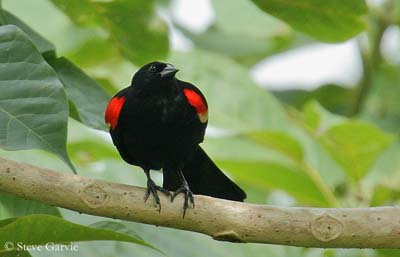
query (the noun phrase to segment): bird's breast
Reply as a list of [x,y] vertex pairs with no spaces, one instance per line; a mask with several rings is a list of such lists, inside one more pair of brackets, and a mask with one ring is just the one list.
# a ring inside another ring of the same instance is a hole
[[136,128],[157,128],[161,129],[167,127],[173,127],[180,126],[185,120],[186,107],[183,103],[182,96],[176,96],[172,98],[160,97],[153,96],[141,99],[128,99],[125,104],[121,114],[126,118],[123,119],[129,129]]

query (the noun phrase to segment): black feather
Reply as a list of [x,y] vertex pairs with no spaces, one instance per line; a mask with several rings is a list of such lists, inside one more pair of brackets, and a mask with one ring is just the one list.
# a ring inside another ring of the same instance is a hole
[[[237,185],[226,176],[214,163],[200,146],[197,147],[192,157],[185,165],[183,169],[183,173],[188,183],[190,188],[194,194],[199,194],[219,198],[237,201],[243,201],[246,197],[246,193]],[[178,174],[175,170],[167,169],[163,169],[163,179],[164,177],[163,186],[164,188],[172,191],[176,190],[181,186]]]

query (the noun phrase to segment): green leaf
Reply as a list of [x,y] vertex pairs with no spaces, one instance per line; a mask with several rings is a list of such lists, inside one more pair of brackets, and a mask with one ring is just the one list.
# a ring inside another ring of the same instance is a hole
[[316,134],[320,134],[330,127],[334,125],[342,123],[346,120],[344,117],[337,115],[331,113],[325,110],[317,101],[311,101],[304,105],[303,110],[302,117],[305,124],[307,126]]
[[96,18],[95,15],[95,10],[94,10],[90,12],[89,10],[94,7],[91,5],[91,1],[83,0],[51,0],[52,3],[67,15],[71,18],[72,22],[73,22],[78,25],[83,25],[92,24],[94,23]]
[[394,137],[381,131],[372,125],[363,122],[355,121],[349,121],[338,125],[332,126],[321,135],[320,140],[325,147],[342,166],[349,176],[357,181],[362,178],[375,162],[376,158],[393,142]]
[[76,142],[70,143],[68,148],[71,158],[76,162],[82,165],[97,161],[101,161],[107,159],[113,159],[122,160],[115,148],[110,145],[105,143],[98,140],[91,140],[80,140]]
[[299,163],[303,162],[304,155],[302,146],[297,140],[288,134],[283,132],[265,131],[259,131],[257,132],[253,132],[248,134],[249,137],[254,140],[258,143],[262,145],[266,146],[279,152],[283,154],[293,160]]
[[6,23],[3,13],[2,0],[0,0],[0,25],[5,25]]
[[108,78],[104,77],[97,77],[93,78],[97,81],[98,85],[100,85],[108,95],[115,95],[120,89],[113,84]]
[[[259,144],[247,137],[241,136],[235,136],[213,137],[207,137],[202,146],[210,157],[213,159],[240,161],[244,161],[269,162],[278,163],[287,166],[293,165],[293,161],[289,159],[285,156],[278,152],[268,147]],[[222,152],[221,149],[225,149]]]
[[57,58],[54,57],[45,59],[48,62],[56,72],[60,80],[63,84],[68,98],[74,105],[76,112],[72,117],[86,125],[95,129],[106,130],[106,127],[104,121],[104,112],[110,97],[97,83],[97,82],[89,77],[81,70],[65,58]]
[[241,35],[230,34],[218,28],[212,27],[205,32],[201,34],[196,34],[191,32],[187,30],[183,30],[184,34],[190,38],[196,45],[207,50],[211,50],[217,52],[230,56],[234,58],[243,58],[247,56],[256,55],[260,56],[260,58],[265,57],[266,53],[273,51],[274,46],[273,42],[266,40],[268,39],[260,40],[256,40],[253,38],[245,37]]
[[2,257],[32,257],[28,251],[24,251],[19,250],[15,251],[9,251],[2,253],[1,254]]
[[0,147],[8,150],[39,149],[45,150],[56,154],[61,158],[74,170],[66,151],[67,122],[68,116],[68,107],[65,92],[55,73],[42,57],[26,34],[13,25],[0,26],[0,87],[1,91],[0,100]]
[[13,24],[15,25],[25,32],[34,43],[35,45],[42,54],[49,52],[53,52],[55,51],[55,47],[52,43],[32,29],[32,28],[12,14],[4,10],[3,15],[6,20],[7,24]]
[[26,200],[22,198],[4,193],[0,193],[0,219],[12,218],[12,217],[28,215],[29,214],[46,214],[58,216],[61,216],[58,208],[51,206],[38,202],[30,200]]
[[332,0],[328,1],[324,0],[271,0],[267,1],[261,0],[252,0],[257,6],[266,12],[288,23],[295,29],[307,34],[319,40],[329,42],[337,42],[344,41],[358,34],[366,28],[366,23],[363,16],[367,13],[367,8],[364,0]]
[[400,256],[400,250],[398,249],[376,249],[377,257],[396,257]]
[[154,13],[154,2],[147,0],[136,1],[124,0],[120,0],[106,3],[97,3],[102,9],[102,14],[105,21],[105,26],[110,33],[112,39],[123,55],[132,62],[140,66],[148,62],[165,58],[169,48],[167,31],[168,33],[168,29],[164,22]]
[[72,61],[73,63],[77,63],[81,67],[94,67],[98,65],[104,65],[104,63],[109,62],[121,61],[122,57],[116,48],[108,41],[103,38],[94,37],[93,39],[88,40],[78,47],[67,53],[64,55],[68,56],[68,60]]
[[387,186],[381,185],[377,185],[374,189],[372,196],[370,200],[370,206],[374,206],[393,205],[396,201],[396,200],[400,199],[400,191],[396,188],[391,188]]
[[206,32],[199,34],[193,33],[181,27],[181,31],[199,48],[211,51],[228,56],[247,66],[251,66],[255,64],[266,57],[284,50],[287,49],[294,44],[294,36],[288,33],[284,33],[261,38],[254,36],[242,34],[231,34],[219,28],[211,27]]
[[[212,256],[219,257],[267,257],[302,257],[305,250],[299,247],[294,247],[260,244],[243,244],[225,243],[211,239],[209,236],[181,230],[150,226],[143,224],[130,222],[127,226],[133,227],[145,238],[150,241],[155,242],[163,249],[168,256],[175,257],[181,257],[185,256],[196,257]],[[131,255],[143,257],[156,257],[153,251],[151,252],[146,248],[137,246],[130,244],[125,244],[125,250],[120,254],[108,255],[111,256],[133,256]],[[199,248],[200,245],[203,250],[194,250]],[[222,219],[225,217],[219,217]]]
[[238,181],[245,184],[249,184],[260,189],[280,189],[285,191],[301,202],[307,204],[319,206],[328,206],[328,203],[327,203],[318,189],[310,179],[300,170],[288,166],[284,166],[278,163],[257,161],[245,161],[223,160],[216,161],[220,167],[228,172]]
[[127,0],[118,0],[110,2],[78,1],[53,0],[52,2],[69,16],[74,21],[78,24],[95,24],[99,25],[108,32],[113,43],[128,60],[140,66],[148,62],[159,59],[164,59],[168,53],[169,45],[167,32],[168,32],[166,24],[155,14],[154,1],[142,0],[133,1]]
[[398,100],[398,96],[400,93],[400,87],[398,86],[400,82],[399,65],[394,65],[382,64],[378,70],[374,71],[376,73],[372,78],[371,88],[368,92],[365,103],[362,110],[361,117],[375,124],[386,131],[388,131],[399,134],[400,130],[400,105]]
[[[212,26],[228,33],[228,34],[243,35],[249,36],[251,38],[265,39],[281,33],[291,33],[291,28],[279,20],[265,13],[250,1],[246,0],[213,0],[212,3],[216,14],[215,16],[215,20]],[[239,14],[241,19],[237,18]]]
[[[177,24],[177,26],[197,47],[226,55],[248,66],[252,66],[267,56],[284,50],[297,43],[295,35],[289,26],[258,9],[254,4],[247,0],[216,0],[212,2],[216,14],[214,23],[204,32],[200,34],[192,32],[185,28],[185,24]],[[235,14],[236,13],[241,16],[239,20]]]
[[140,238],[134,235],[130,235],[102,228],[89,227],[69,222],[61,218],[50,215],[38,214],[31,215],[15,218],[3,220],[0,221],[0,252],[5,250],[4,246],[6,242],[13,242],[16,247],[18,242],[22,242],[25,245],[43,245],[49,242],[57,244],[67,244],[71,242],[101,240],[111,240],[134,243],[151,248],[158,251],[160,251],[144,241]]
[[129,228],[122,223],[110,221],[98,221],[100,222],[93,223],[88,226],[99,229],[103,229],[110,230],[121,233],[125,234],[130,235],[139,239],[142,239],[133,229]]
[[[378,187],[383,187],[394,192],[398,191],[400,183],[400,175],[399,171],[400,163],[400,141],[396,140],[390,147],[381,154],[366,177],[362,181],[363,185],[370,188],[374,188],[374,194]],[[386,204],[395,200],[400,200],[400,197],[386,198]]]
[[351,89],[333,84],[326,84],[328,85],[323,85],[314,90],[309,91],[307,90],[295,89],[291,90],[281,90],[273,91],[273,93],[278,99],[295,107],[300,108],[308,102],[314,99],[320,103],[323,107],[329,111],[334,113],[343,115],[347,115],[350,109],[353,97],[353,90]]
[[[303,145],[301,145],[299,141],[292,136],[286,133],[280,132],[274,132],[266,131],[264,132],[258,132],[249,134],[249,137],[265,147],[272,149],[280,153],[290,160],[292,161],[291,165],[295,165],[296,169],[298,170],[308,177],[308,178],[321,193],[326,200],[330,206],[334,207],[339,205],[334,195],[329,186],[326,182],[322,177],[320,172],[316,170],[305,160],[304,155]],[[307,143],[303,139],[303,144]],[[325,171],[329,167],[324,167]],[[321,158],[319,161],[322,162]]]

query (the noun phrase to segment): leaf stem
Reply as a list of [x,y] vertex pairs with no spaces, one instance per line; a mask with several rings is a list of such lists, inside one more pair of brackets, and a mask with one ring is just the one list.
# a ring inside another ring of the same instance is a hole
[[359,114],[364,104],[369,91],[372,86],[374,76],[379,69],[381,61],[381,57],[380,48],[382,40],[384,33],[387,28],[392,22],[393,18],[392,16],[394,7],[392,2],[394,1],[390,0],[386,1],[381,12],[374,17],[371,17],[369,37],[370,38],[369,42],[368,47],[363,46],[360,40],[358,40],[358,47],[362,63],[362,67],[363,73],[358,85],[355,90],[355,94],[354,98],[353,107],[350,113],[350,117]]
[[324,181],[321,176],[319,172],[305,162],[303,161],[301,164],[302,167],[307,176],[309,177],[319,190],[322,194],[328,203],[330,207],[340,207],[340,203],[339,203],[331,189],[329,187]]

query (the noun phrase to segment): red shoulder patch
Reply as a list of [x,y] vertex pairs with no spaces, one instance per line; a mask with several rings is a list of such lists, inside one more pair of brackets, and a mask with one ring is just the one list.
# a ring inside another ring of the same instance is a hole
[[204,101],[200,94],[199,94],[193,90],[185,88],[183,91],[183,92],[189,103],[195,110],[201,122],[204,123],[208,121],[208,110],[207,106]]
[[119,116],[124,103],[126,99],[123,96],[121,97],[116,96],[111,99],[106,109],[105,114],[105,121],[108,128],[115,129],[118,123]]

